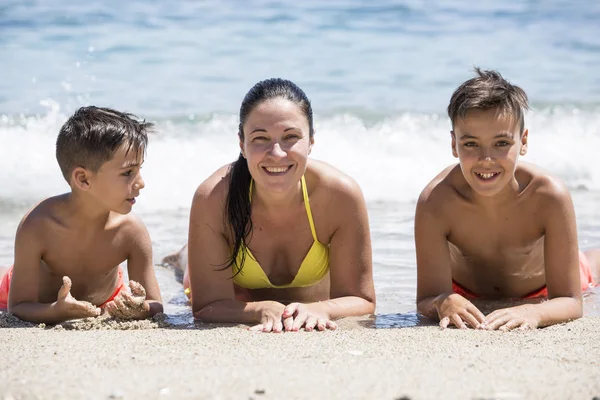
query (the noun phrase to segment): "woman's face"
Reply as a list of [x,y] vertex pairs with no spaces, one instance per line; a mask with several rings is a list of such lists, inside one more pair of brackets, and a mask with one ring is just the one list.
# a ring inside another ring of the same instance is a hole
[[309,136],[309,123],[301,108],[294,102],[281,98],[273,98],[260,103],[249,113],[243,126],[243,137],[240,141],[241,150],[248,163],[248,167],[256,186],[271,192],[282,193],[296,189],[299,182],[306,169],[308,156],[315,141]]

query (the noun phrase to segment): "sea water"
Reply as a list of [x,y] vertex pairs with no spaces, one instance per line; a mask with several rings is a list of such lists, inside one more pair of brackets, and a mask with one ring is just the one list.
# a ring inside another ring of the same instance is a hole
[[[55,138],[62,123],[79,106],[92,104],[130,111],[157,124],[157,134],[152,136],[143,170],[146,186],[134,208],[147,225],[153,241],[155,262],[185,243],[191,197],[198,184],[217,168],[235,159],[239,151],[237,140],[238,108],[245,93],[255,82],[272,76],[293,79],[311,98],[315,112],[316,142],[311,156],[331,164],[353,177],[362,187],[368,206],[373,246],[374,275],[378,301],[376,326],[407,326],[418,322],[414,313],[416,277],[413,226],[415,202],[422,188],[444,167],[454,162],[450,149],[450,123],[444,111],[454,88],[473,75],[473,66],[497,69],[507,78],[527,90],[533,107],[525,119],[530,132],[528,155],[523,159],[537,164],[564,180],[573,193],[581,249],[600,247],[600,168],[597,163],[600,139],[600,2],[562,0],[497,2],[356,0],[302,1],[233,0],[96,2],[90,3],[49,0],[7,1],[0,8],[0,265],[12,264],[15,231],[22,215],[40,199],[68,190],[54,157]],[[167,311],[176,320],[191,321],[191,314],[180,286],[169,269],[156,268]],[[593,292],[586,296],[586,314],[600,315],[600,295]]]

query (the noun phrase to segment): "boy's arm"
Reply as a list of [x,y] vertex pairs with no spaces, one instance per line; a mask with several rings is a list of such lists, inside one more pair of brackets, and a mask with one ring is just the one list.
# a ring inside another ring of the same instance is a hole
[[544,259],[546,280],[549,301],[533,305],[524,305],[495,311],[486,318],[487,329],[498,329],[509,330],[518,327],[528,328],[542,327],[579,318],[582,316],[582,304],[578,246],[575,213],[571,197],[564,184],[552,181],[545,190],[542,202],[538,208],[542,213],[542,224],[544,231]]
[[40,224],[26,216],[17,230],[15,242],[15,260],[12,278],[9,291],[8,311],[20,318],[31,322],[55,324],[71,319],[98,316],[101,311],[90,303],[77,301],[70,294],[71,281],[67,277],[63,278],[63,287],[59,290],[56,303],[39,303],[39,272],[42,255],[43,244],[40,238]]
[[[143,319],[164,311],[160,291],[155,273],[153,264],[151,239],[145,226],[139,218],[133,217],[131,220],[131,226],[128,231],[128,240],[130,244],[129,255],[127,261],[128,274],[130,281],[134,281],[140,284],[145,290],[145,298],[143,312],[137,314],[132,318],[137,319]],[[134,295],[136,287],[132,286],[131,288]]]
[[460,295],[453,293],[452,286],[452,272],[450,262],[450,256],[447,238],[449,230],[444,220],[439,213],[443,205],[436,205],[428,187],[420,197],[417,203],[415,218],[415,239],[417,262],[417,311],[424,316],[434,319],[439,319],[442,327],[452,324],[460,328],[466,328],[465,322],[474,328],[484,321],[484,316],[472,303]]

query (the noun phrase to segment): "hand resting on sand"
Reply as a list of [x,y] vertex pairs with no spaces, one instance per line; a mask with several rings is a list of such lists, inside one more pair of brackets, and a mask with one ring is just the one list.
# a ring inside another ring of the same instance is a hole
[[440,327],[443,329],[447,328],[451,324],[452,324],[461,329],[466,329],[467,325],[473,328],[480,328],[485,319],[483,313],[468,300],[459,294],[454,293],[449,295],[438,298],[434,303],[436,307],[440,321]]
[[123,291],[113,300],[106,304],[106,309],[110,316],[119,319],[127,320],[136,319],[141,319],[147,316],[150,309],[149,305],[146,301],[146,291],[140,283],[129,280],[129,286],[132,292]]
[[70,292],[72,285],[72,280],[67,276],[63,276],[63,284],[58,293],[57,300],[53,305],[54,310],[55,309],[57,314],[66,317],[63,319],[75,319],[100,316],[101,309],[86,301],[78,301],[72,296]]
[[278,302],[272,301],[268,301],[261,309],[261,323],[257,325],[250,327],[249,330],[267,332],[298,331],[302,328],[306,331],[313,331],[315,328],[320,331],[327,330],[334,330],[338,327],[324,312],[318,309],[318,303],[313,304],[291,303],[286,306]]

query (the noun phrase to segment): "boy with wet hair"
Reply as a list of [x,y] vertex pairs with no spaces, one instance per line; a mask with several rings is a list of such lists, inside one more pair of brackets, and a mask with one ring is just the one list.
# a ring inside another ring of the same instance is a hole
[[[0,284],[0,308],[6,308],[21,319],[33,322],[56,323],[71,319],[97,316],[104,310],[114,317],[122,319],[143,319],[162,311],[161,297],[153,268],[151,242],[147,231],[140,219],[130,214],[136,198],[145,185],[140,172],[152,124],[138,120],[135,116],[110,109],[91,106],[81,108],[62,126],[56,142],[56,155],[63,175],[71,188],[70,192],[43,200],[24,216],[16,232],[14,266],[5,273]],[[127,260],[130,294],[127,290],[120,264]]]
[[[523,90],[505,80],[498,72],[476,69],[476,76],[463,83],[453,94],[447,111],[452,123],[451,139],[452,153],[460,162],[445,169],[426,186],[418,201],[415,219],[415,237],[417,257],[417,308],[420,313],[431,318],[439,318],[442,329],[450,325],[492,330],[533,329],[579,318],[582,314],[582,291],[591,286],[599,265],[598,249],[588,253],[592,266],[586,256],[578,251],[577,233],[574,209],[569,192],[561,181],[533,165],[517,160],[527,152],[528,132],[524,124],[524,114],[528,107],[528,98]],[[521,301],[519,305],[495,310],[486,316],[472,303],[472,299],[487,300],[529,299],[548,299],[548,301]]]

